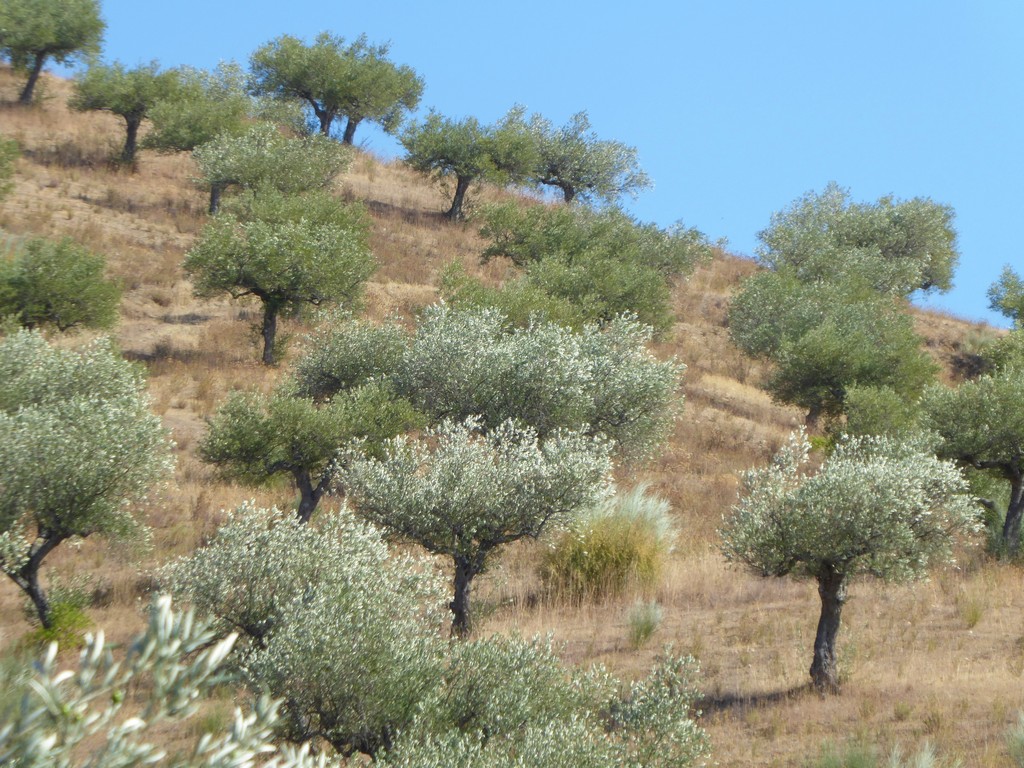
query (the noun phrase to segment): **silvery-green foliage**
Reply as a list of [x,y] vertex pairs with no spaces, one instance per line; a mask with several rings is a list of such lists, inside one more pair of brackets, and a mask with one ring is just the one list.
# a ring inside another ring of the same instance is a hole
[[336,393],[363,385],[372,379],[391,380],[399,369],[409,343],[409,337],[402,327],[394,323],[377,324],[370,321],[335,315],[310,336],[305,345],[305,352],[296,363],[294,374],[296,394],[320,400],[328,398]]
[[670,653],[660,657],[651,675],[624,688],[600,669],[583,672],[561,664],[549,642],[494,637],[452,647],[444,683],[426,703],[417,721],[403,733],[382,762],[387,766],[485,767],[560,768],[564,766],[645,766],[649,768],[677,768],[700,764],[709,751],[707,737],[694,719],[693,705],[698,694],[695,684],[696,666],[692,658],[675,657]]
[[384,459],[358,458],[340,473],[359,514],[381,526],[424,546],[428,551],[486,561],[495,548],[525,537],[537,538],[547,527],[566,523],[582,509],[610,491],[608,442],[572,432],[558,431],[541,443],[533,430],[506,422],[483,434],[478,421],[471,419],[464,422],[445,421],[418,440],[402,436],[388,442]]
[[294,138],[284,134],[273,124],[260,121],[241,134],[225,133],[196,147],[193,156],[200,170],[200,180],[204,185],[223,188],[232,185],[251,190],[270,189],[292,194],[325,187],[342,171],[347,167],[351,159],[351,151],[342,145],[319,135]]
[[[414,563],[379,564],[375,574],[362,563],[345,565],[353,574],[348,582],[335,588],[313,584],[306,593],[284,604],[279,623],[263,648],[256,649],[244,662],[243,673],[254,690],[266,690],[284,700],[281,734],[296,743],[322,737],[344,756],[357,752],[373,756],[392,745],[397,734],[411,723],[425,697],[439,684],[445,646],[436,624],[425,620],[417,592],[409,588],[419,586]],[[430,611],[437,606],[439,594],[432,591]]]
[[545,722],[538,725],[530,724],[517,733],[514,740],[508,738],[482,739],[479,734],[469,734],[456,730],[428,735],[421,739],[402,739],[393,751],[379,761],[383,768],[621,768],[626,765],[616,744],[594,728],[589,718],[573,718]]
[[550,322],[536,322],[525,328],[510,328],[501,312],[491,309],[457,309],[437,304],[423,313],[403,365],[399,390],[434,419],[479,417],[487,430],[511,418],[533,427],[542,438],[559,428],[579,429],[610,438],[622,453],[641,457],[659,445],[674,417],[682,366],[674,361],[660,361],[646,348],[652,331],[629,317],[619,317],[603,327],[588,324],[579,334]]
[[438,587],[428,571],[417,567],[412,561],[390,555],[377,530],[355,519],[346,507],[312,524],[301,523],[291,511],[268,510],[247,503],[237,508],[208,544],[162,568],[159,578],[172,593],[218,621],[221,631],[236,631],[259,646],[266,646],[283,622],[282,615],[299,607],[315,594],[324,594],[327,599],[352,599],[385,614],[406,611],[421,618],[426,626],[438,622]]
[[889,581],[904,581],[923,577],[928,563],[949,558],[952,543],[957,534],[977,529],[977,516],[964,479],[953,464],[938,459],[922,444],[882,437],[853,437],[840,442],[815,474],[802,474],[808,460],[809,444],[803,433],[796,433],[767,467],[747,471],[743,477],[740,500],[721,530],[723,552],[729,561],[744,564],[765,575],[817,577],[831,571],[846,577],[864,573]]
[[949,290],[959,255],[952,223],[954,214],[951,208],[923,198],[900,201],[885,196],[872,204],[852,203],[848,191],[833,182],[821,193],[808,193],[772,217],[770,227],[758,234],[763,245],[757,250],[761,262],[773,270],[791,270],[803,282],[848,282],[852,279],[866,282],[879,292],[904,296],[916,290]]
[[439,630],[443,618],[442,587],[426,563],[390,553],[375,529],[355,520],[345,507],[315,524],[302,524],[293,513],[242,506],[209,544],[166,568],[162,574],[172,591],[221,623],[221,631],[238,630],[251,639],[238,663],[249,686],[283,699],[281,732],[296,743],[322,736],[344,754],[356,751],[372,754],[389,744],[396,731],[411,720],[418,703],[438,681],[443,644]]
[[647,677],[633,682],[625,695],[610,707],[611,730],[618,736],[629,759],[624,764],[660,768],[681,768],[699,763],[711,752],[707,736],[694,719],[702,714],[694,708],[699,695],[696,685],[698,666],[693,657],[676,655],[670,647],[657,658],[656,666]]
[[0,398],[0,530],[4,536],[0,566],[35,603],[44,625],[48,625],[48,606],[37,579],[42,561],[55,546],[70,538],[101,534],[122,538],[146,530],[133,516],[133,506],[142,501],[151,485],[170,472],[173,465],[166,434],[158,418],[148,411],[149,402],[138,370],[115,355],[108,340],[98,340],[77,351],[52,348],[39,333],[23,331],[0,340],[0,375],[5,383]]
[[525,538],[538,538],[548,528],[566,523],[582,509],[610,491],[610,446],[606,440],[559,429],[541,443],[535,431],[507,421],[482,434],[477,418],[462,422],[444,421],[418,440],[398,436],[386,446],[384,459],[354,457],[340,473],[340,479],[360,514],[391,532],[419,544],[432,553],[450,556],[454,563],[453,634],[465,637],[471,629],[470,591],[473,579],[488,569],[495,554],[504,545]]
[[22,703],[0,727],[0,762],[13,768],[110,768],[157,764],[175,768],[247,768],[258,765],[270,768],[325,768],[327,759],[311,757],[307,748],[297,750],[275,746],[271,740],[278,719],[278,704],[263,696],[250,714],[238,709],[227,732],[200,736],[188,754],[170,755],[153,741],[153,731],[168,722],[182,722],[193,716],[212,687],[223,681],[223,664],[235,640],[234,634],[218,640],[205,624],[193,620],[192,614],[172,611],[169,597],[160,597],[152,606],[146,630],[130,645],[122,661],[116,660],[102,633],[88,637],[76,669],[58,670],[56,644],[52,644],[30,674],[17,684],[23,688]]
[[415,740],[428,740],[430,735],[454,728],[482,739],[514,739],[529,727],[557,721],[591,717],[591,727],[600,725],[595,713],[616,694],[615,681],[601,673],[584,673],[567,666],[558,657],[550,640],[492,636],[487,638],[450,645],[443,681],[432,697],[425,702],[409,737]]

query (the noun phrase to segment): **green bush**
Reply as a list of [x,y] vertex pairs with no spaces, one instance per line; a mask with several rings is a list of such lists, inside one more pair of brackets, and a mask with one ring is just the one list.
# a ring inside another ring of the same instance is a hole
[[601,503],[582,516],[581,521],[566,532],[547,555],[542,566],[541,576],[549,591],[556,596],[574,602],[620,595],[632,588],[648,594],[657,586],[674,541],[674,531],[669,515],[669,503],[662,498],[647,494],[647,487],[642,484],[627,493],[621,493]]
[[0,257],[0,315],[13,315],[20,325],[29,329],[46,325],[55,327],[62,332],[78,327],[108,328],[116,322],[121,294],[120,286],[104,277],[105,259],[66,238],[58,242],[35,238],[27,241],[8,259]]

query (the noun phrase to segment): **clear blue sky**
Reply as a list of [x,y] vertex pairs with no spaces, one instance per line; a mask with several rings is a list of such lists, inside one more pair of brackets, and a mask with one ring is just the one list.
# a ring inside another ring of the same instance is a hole
[[[427,83],[421,109],[432,107],[449,116],[473,115],[490,122],[518,102],[560,124],[576,111],[586,110],[598,135],[633,145],[656,185],[629,207],[642,219],[668,225],[679,219],[715,238],[726,237],[733,252],[751,255],[772,213],[809,190],[821,190],[831,179],[848,188],[856,201],[872,201],[890,192],[899,198],[926,197],[955,207],[962,256],[954,291],[927,302],[965,317],[1006,323],[987,309],[986,291],[1006,262],[1024,267],[1016,241],[1024,212],[1024,8],[1020,0],[862,0],[856,2],[721,0],[646,2],[527,0],[507,4],[394,1],[341,4],[322,0],[181,0],[159,4],[134,0],[101,0],[107,28],[104,57],[133,65],[155,59],[165,66],[184,64],[208,68],[231,58],[245,65],[253,49],[284,32],[308,39],[323,30],[351,38],[365,32],[372,42],[392,41],[391,59],[414,67]],[[401,154],[392,139],[361,125],[355,141],[382,156]]]

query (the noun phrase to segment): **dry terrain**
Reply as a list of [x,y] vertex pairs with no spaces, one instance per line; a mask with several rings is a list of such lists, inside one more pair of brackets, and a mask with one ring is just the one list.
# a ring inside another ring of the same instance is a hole
[[[1019,567],[993,563],[979,547],[960,552],[959,568],[936,571],[928,581],[905,588],[862,582],[853,587],[840,640],[845,683],[842,695],[822,699],[806,688],[818,600],[812,583],[762,579],[726,566],[716,547],[716,527],[735,499],[739,471],[764,461],[802,419],[798,411],[775,404],[758,387],[762,367],[732,348],[724,322],[729,295],[756,266],[723,252],[675,290],[676,327],[657,349],[686,363],[685,408],[662,455],[652,463],[619,471],[624,485],[644,480],[671,501],[681,535],[668,572],[655,597],[665,610],[664,622],[649,645],[638,651],[629,644],[627,616],[638,595],[575,608],[542,598],[535,571],[542,544],[509,550],[499,569],[481,579],[480,595],[489,610],[481,632],[553,633],[575,664],[602,663],[624,677],[642,674],[663,642],[697,655],[703,667],[704,725],[712,736],[715,762],[723,766],[799,766],[829,744],[858,739],[911,750],[927,740],[970,766],[1006,766],[1004,734],[1024,706],[1024,594]],[[215,530],[223,510],[249,498],[285,506],[294,502],[288,483],[257,489],[223,484],[194,455],[206,418],[232,388],[269,387],[287,370],[260,366],[250,327],[256,316],[255,305],[195,299],[181,267],[182,257],[205,220],[205,193],[193,185],[191,159],[143,152],[135,174],[113,168],[106,161],[123,137],[123,125],[111,115],[70,113],[64,105],[68,83],[46,78],[42,104],[26,109],[10,106],[17,84],[3,71],[0,83],[0,132],[18,140],[22,148],[13,191],[0,205],[0,228],[12,235],[69,236],[107,257],[110,274],[125,284],[121,319],[114,333],[125,355],[146,365],[153,403],[176,440],[177,474],[145,512],[154,531],[154,548],[142,553],[113,549],[95,541],[61,549],[48,563],[57,571],[94,574],[97,604],[90,615],[117,640],[138,630],[154,566],[195,547]],[[346,198],[365,201],[373,218],[372,245],[380,265],[368,288],[365,312],[375,318],[404,315],[436,297],[436,273],[453,259],[494,281],[502,277],[501,265],[478,266],[481,242],[472,225],[450,226],[440,215],[444,201],[439,190],[398,164],[360,154],[336,187]],[[971,355],[993,330],[943,315],[918,313],[919,329],[951,381],[970,365]],[[5,580],[0,587],[0,643],[10,647],[28,629],[16,590]],[[308,327],[293,322],[291,357]]]

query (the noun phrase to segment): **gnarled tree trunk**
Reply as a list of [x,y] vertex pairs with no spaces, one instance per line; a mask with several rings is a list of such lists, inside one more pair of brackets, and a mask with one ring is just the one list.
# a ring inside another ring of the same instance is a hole
[[137,146],[137,138],[142,119],[141,117],[125,117],[127,129],[125,142],[120,159],[122,164],[129,165],[134,163]]
[[360,121],[360,120],[348,117],[342,140],[344,144],[350,146],[353,144],[355,131]]
[[838,693],[839,687],[836,640],[841,624],[841,613],[847,597],[846,576],[831,567],[826,566],[824,572],[818,576],[818,590],[821,602],[821,609],[814,646],[814,656],[810,671],[813,684],[821,693]]

